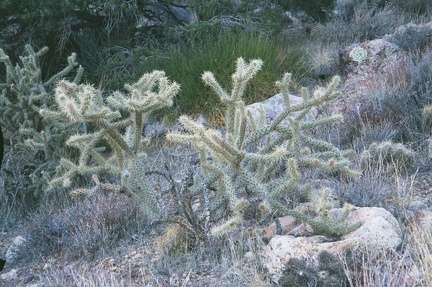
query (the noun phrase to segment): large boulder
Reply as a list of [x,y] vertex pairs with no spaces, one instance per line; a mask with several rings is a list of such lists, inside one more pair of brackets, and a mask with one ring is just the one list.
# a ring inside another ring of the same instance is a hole
[[340,68],[343,75],[344,84],[343,85],[343,91],[345,95],[350,97],[367,96],[371,94],[375,94],[385,88],[397,87],[405,79],[407,72],[407,63],[409,60],[407,53],[397,45],[382,39],[376,39],[374,40],[348,46],[340,50],[339,54],[340,60]]
[[[349,250],[367,250],[373,254],[379,255],[381,252],[396,249],[402,242],[402,231],[397,221],[389,212],[382,208],[374,207],[364,207],[360,208],[355,208],[349,215],[346,220],[346,224],[349,225],[361,222],[362,224],[359,228],[343,236],[337,240],[333,240],[321,235],[295,237],[291,235],[277,235],[272,238],[262,253],[262,257],[263,263],[272,277],[273,281],[278,282],[286,268],[288,262],[292,262],[292,259],[299,260],[306,263],[311,268],[318,268],[319,264],[319,256],[324,252],[337,257],[343,255]],[[329,216],[333,216],[342,213],[344,209],[338,208],[329,211]]]
[[382,38],[350,45],[339,50],[339,65],[344,81],[343,88],[344,94],[349,97],[366,96],[377,93],[385,89],[397,88],[404,83],[409,75],[410,57],[411,54],[421,52],[427,49],[431,42],[432,38],[432,22],[421,24],[415,24],[411,23],[400,26],[393,33],[386,35]]

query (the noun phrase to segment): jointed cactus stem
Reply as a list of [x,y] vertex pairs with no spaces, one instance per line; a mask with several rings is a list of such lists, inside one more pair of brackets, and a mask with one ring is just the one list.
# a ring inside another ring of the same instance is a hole
[[[332,144],[306,136],[302,131],[330,123],[338,122],[342,117],[334,116],[307,122],[307,116],[311,109],[335,98],[340,94],[335,89],[340,79],[335,77],[325,89],[317,89],[311,98],[306,89],[302,89],[303,102],[295,105],[290,103],[289,96],[290,74],[285,74],[283,78],[277,85],[282,92],[286,108],[269,123],[265,123],[265,112],[261,111],[260,119],[256,120],[246,111],[243,96],[248,83],[263,65],[261,60],[253,60],[247,64],[241,57],[237,62],[236,70],[232,76],[233,82],[231,93],[226,92],[219,84],[212,73],[206,71],[202,77],[203,81],[213,89],[225,107],[225,135],[196,123],[186,116],[180,117],[180,121],[187,133],[172,133],[167,135],[167,140],[179,142],[191,142],[198,150],[204,176],[216,185],[216,201],[210,210],[214,212],[225,207],[231,216],[226,222],[216,225],[212,230],[212,234],[222,234],[237,227],[243,219],[243,213],[247,208],[238,206],[249,206],[252,201],[266,203],[267,209],[277,209],[312,225],[316,230],[329,235],[339,234],[345,230],[338,226],[329,224],[325,221],[317,223],[307,216],[287,208],[282,197],[290,191],[305,191],[310,189],[300,184],[303,168],[320,168],[331,171],[339,170],[349,172],[349,162],[344,158],[344,154]],[[285,165],[285,171],[281,174],[276,171]],[[220,204],[224,200],[228,201],[227,207]],[[297,113],[296,117],[291,115]]]

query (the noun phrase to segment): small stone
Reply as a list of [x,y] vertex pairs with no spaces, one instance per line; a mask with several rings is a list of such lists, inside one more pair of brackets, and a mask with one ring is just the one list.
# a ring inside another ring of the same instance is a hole
[[26,239],[21,236],[16,236],[18,237],[15,237],[11,245],[7,251],[5,256],[7,262],[12,263],[16,261],[18,256],[19,256],[19,253],[26,241]]
[[248,261],[252,261],[256,259],[256,254],[254,252],[248,251],[250,252],[246,252],[244,256],[244,258]]
[[0,278],[1,280],[10,281],[16,279],[17,279],[17,271],[16,269],[12,269],[12,270],[8,272],[1,275],[0,274]]
[[36,276],[32,274],[27,276],[23,279],[22,283],[25,284],[26,284],[32,281],[35,277]]
[[44,271],[51,268],[51,264],[49,263],[45,263],[43,267],[43,269]]

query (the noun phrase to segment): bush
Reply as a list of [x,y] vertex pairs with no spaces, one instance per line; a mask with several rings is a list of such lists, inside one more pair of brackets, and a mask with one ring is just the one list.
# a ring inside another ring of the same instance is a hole
[[187,46],[165,52],[160,55],[148,59],[146,63],[142,66],[142,70],[147,72],[156,68],[164,70],[170,78],[182,84],[182,88],[174,103],[179,113],[187,113],[192,115],[207,114],[213,119],[219,118],[222,111],[216,108],[218,100],[216,96],[208,95],[210,90],[200,82],[196,80],[204,70],[212,70],[220,79],[221,85],[225,87],[231,83],[231,79],[226,72],[234,70],[233,61],[241,55],[247,59],[260,58],[266,63],[262,71],[248,89],[244,99],[247,104],[263,100],[278,93],[273,83],[289,68],[296,79],[300,79],[307,73],[305,64],[303,59],[305,52],[298,46],[280,41],[258,33],[237,33],[231,32],[216,40],[203,41],[199,46],[195,46],[192,50]]
[[405,15],[397,12],[389,6],[380,7],[378,6],[370,6],[364,1],[351,1],[346,5],[353,5],[351,9],[342,10],[329,21],[315,26],[312,31],[312,35],[319,42],[334,44],[339,47],[365,41],[379,38],[391,32],[397,27],[407,22]]
[[107,197],[103,194],[99,194],[90,200],[71,203],[67,203],[68,207],[63,207],[60,211],[55,209],[54,206],[47,206],[45,210],[40,214],[32,218],[26,230],[30,242],[26,247],[26,252],[37,258],[42,255],[47,256],[60,253],[71,259],[84,258],[91,261],[99,252],[103,253],[117,245],[119,241],[137,230],[142,223],[139,208],[124,195],[116,195],[111,197]]

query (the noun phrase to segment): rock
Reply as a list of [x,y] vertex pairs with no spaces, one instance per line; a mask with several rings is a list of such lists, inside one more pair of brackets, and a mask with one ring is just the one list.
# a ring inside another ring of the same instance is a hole
[[[250,112],[255,121],[259,121],[261,116],[261,109],[265,114],[265,121],[268,123],[275,119],[277,115],[284,111],[285,107],[285,103],[284,103],[282,94],[280,93],[264,101],[246,106],[246,110]],[[289,95],[290,103],[292,105],[297,105],[303,103],[303,98],[298,96],[293,95]],[[312,109],[310,113],[305,117],[310,120],[316,117],[316,110]],[[293,113],[291,116],[295,115],[297,113]]]
[[18,259],[20,251],[22,250],[23,246],[26,242],[26,239],[21,236],[16,236],[18,237],[15,237],[11,245],[8,249],[5,256],[8,263],[8,264],[12,264]]
[[[264,227],[262,231],[263,236],[269,241],[273,236],[278,235],[289,234],[293,235],[298,233],[301,228],[309,229],[309,225],[307,227],[299,222],[295,217],[291,216],[286,216],[279,218],[274,222],[268,226]],[[305,203],[301,203],[294,209],[298,212],[309,215],[313,212],[314,208],[310,202]],[[303,233],[309,233],[306,229]]]
[[[346,251],[356,249],[367,250],[376,255],[385,250],[392,250],[398,247],[402,242],[402,232],[397,221],[389,212],[382,208],[374,207],[355,208],[346,219],[346,224],[349,225],[361,222],[362,224],[359,228],[343,236],[338,241],[330,241],[324,236],[318,235],[306,237],[296,237],[289,235],[277,235],[272,238],[262,253],[262,259],[265,266],[276,283],[281,277],[286,265],[290,259],[300,260],[312,268],[317,268],[319,263],[318,258],[322,252],[326,252],[332,255],[337,256],[344,254]],[[329,216],[342,213],[344,209],[338,208],[329,211]]]
[[[285,216],[283,217],[278,219],[278,223],[273,223],[270,225],[263,228],[263,236],[267,239],[269,239],[280,233],[286,234],[296,227],[297,219],[291,216]],[[280,224],[280,226],[277,225]]]
[[22,284],[26,284],[29,283],[36,278],[36,276],[32,274],[30,275],[29,275],[25,277],[24,278],[22,282]]
[[181,5],[173,5],[171,6],[171,10],[177,20],[178,21],[182,23],[190,23],[194,22],[198,20],[198,16],[196,12],[190,8],[186,2],[187,1],[182,1]]
[[375,39],[375,40],[364,42],[360,44],[354,44],[340,50],[339,54],[340,64],[340,68],[343,75],[344,83],[342,89],[345,95],[350,97],[367,96],[381,91],[385,88],[397,87],[407,75],[407,63],[410,59],[405,52],[399,46],[382,39]]
[[13,269],[8,272],[0,275],[0,280],[9,281],[11,281],[17,279],[17,270],[15,269]]

